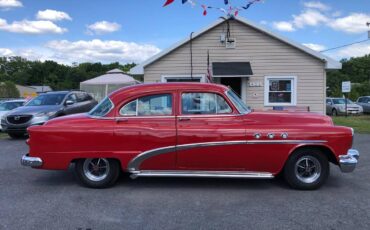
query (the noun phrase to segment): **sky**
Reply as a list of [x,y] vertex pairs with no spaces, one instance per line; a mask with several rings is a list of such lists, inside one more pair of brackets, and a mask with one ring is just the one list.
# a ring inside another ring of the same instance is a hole
[[[183,5],[181,0],[176,0],[170,5],[163,7],[165,0],[0,0],[0,56],[20,56],[33,60],[52,60],[65,64],[88,62],[97,62],[108,63],[117,61],[123,64],[132,62],[139,63],[154,55],[188,36],[193,31],[195,32],[208,26],[224,14],[221,10],[209,9],[204,17],[201,5],[217,7],[225,7],[224,0],[191,0]],[[329,0],[325,1],[295,0],[265,0],[254,4],[247,10],[241,11],[239,15],[285,37],[319,51],[367,39],[370,28],[366,26],[366,22],[370,22],[370,0]],[[362,56],[370,53],[370,41],[327,52],[325,54],[337,60],[344,58]],[[240,6],[245,5],[250,1],[240,0],[229,0],[233,6]]]

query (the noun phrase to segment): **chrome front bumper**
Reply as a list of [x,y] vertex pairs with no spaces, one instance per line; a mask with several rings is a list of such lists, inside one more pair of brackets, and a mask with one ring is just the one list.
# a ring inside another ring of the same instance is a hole
[[34,167],[38,167],[42,166],[43,163],[41,158],[37,157],[29,157],[27,153],[26,155],[23,155],[21,159],[21,164],[24,166]]
[[339,165],[342,172],[345,173],[353,172],[358,162],[358,161],[360,154],[357,150],[353,149],[349,149],[346,155],[340,155],[339,158]]

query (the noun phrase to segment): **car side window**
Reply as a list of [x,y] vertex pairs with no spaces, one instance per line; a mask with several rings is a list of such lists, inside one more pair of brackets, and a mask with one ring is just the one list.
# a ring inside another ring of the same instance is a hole
[[192,114],[227,114],[233,111],[224,98],[217,94],[213,93],[182,93],[182,114],[187,114],[185,115]]
[[87,93],[85,93],[85,101],[89,101],[93,99],[91,95]]
[[76,98],[77,102],[81,102],[85,101],[85,99],[84,101],[85,97],[84,93],[80,92],[79,92],[77,93],[76,94]]
[[71,93],[73,94],[68,95],[67,99],[65,100],[69,101],[68,100],[72,101],[76,103],[77,102],[77,98],[75,94]]
[[326,103],[331,105],[332,104],[331,99],[326,99]]
[[364,102],[364,98],[359,98],[358,101],[359,103],[363,103]]
[[159,95],[155,95],[145,96],[132,101],[123,106],[120,110],[120,115],[125,116],[157,116],[172,115],[172,94],[161,94]]

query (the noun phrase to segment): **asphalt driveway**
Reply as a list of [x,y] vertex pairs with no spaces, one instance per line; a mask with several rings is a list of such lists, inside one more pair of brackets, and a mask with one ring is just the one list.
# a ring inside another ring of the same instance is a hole
[[123,176],[115,187],[102,190],[87,189],[78,185],[71,170],[66,172],[37,170],[20,166],[20,158],[28,149],[23,140],[0,139],[0,229],[194,229],[352,229],[370,229],[370,135],[356,135],[355,146],[361,153],[360,162],[355,172],[350,174],[342,174],[337,167],[331,167],[331,174],[327,184],[318,191],[301,191],[291,190],[282,179],[266,180],[216,179],[169,178],[140,178],[133,180]]

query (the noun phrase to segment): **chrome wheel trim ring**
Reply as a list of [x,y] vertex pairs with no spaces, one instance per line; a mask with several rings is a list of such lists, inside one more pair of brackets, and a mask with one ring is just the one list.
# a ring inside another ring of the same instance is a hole
[[304,156],[298,159],[295,165],[295,170],[294,168],[295,175],[297,179],[304,183],[309,184],[316,182],[317,180],[321,175],[321,165],[319,161],[319,160],[314,157],[307,155],[309,156]]
[[106,179],[109,173],[110,169],[109,161],[107,159],[103,158],[89,158],[84,161],[83,168],[83,172],[86,177],[90,180],[96,182],[102,181],[102,180]]

